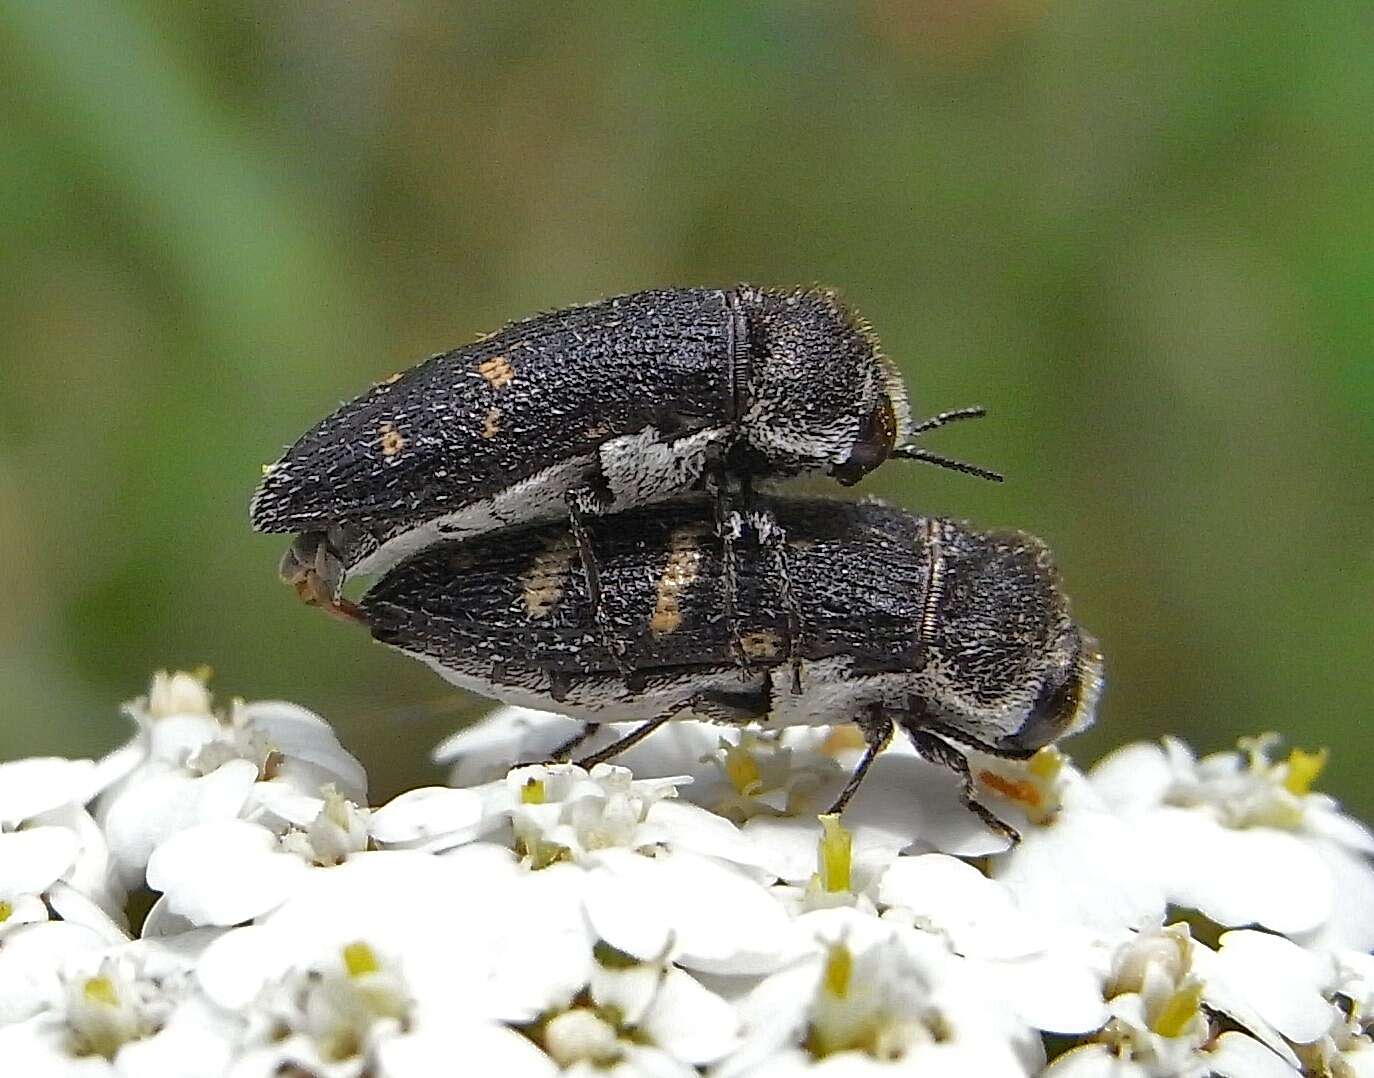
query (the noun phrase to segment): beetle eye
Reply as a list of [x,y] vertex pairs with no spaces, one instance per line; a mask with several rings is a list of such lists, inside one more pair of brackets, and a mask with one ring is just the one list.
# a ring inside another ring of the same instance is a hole
[[1078,642],[1071,661],[1045,680],[1020,729],[999,742],[999,748],[1018,752],[1032,752],[1088,725],[1092,720],[1102,683],[1102,659],[1092,638]]
[[898,434],[898,423],[895,409],[887,393],[882,393],[873,409],[861,424],[855,442],[847,459],[832,470],[837,481],[846,486],[853,485],[888,458],[895,446]]

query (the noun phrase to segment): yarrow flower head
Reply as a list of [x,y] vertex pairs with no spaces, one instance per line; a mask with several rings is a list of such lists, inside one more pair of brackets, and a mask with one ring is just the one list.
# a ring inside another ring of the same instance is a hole
[[1341,812],[1335,800],[1312,789],[1326,761],[1326,752],[1295,749],[1278,759],[1276,735],[1241,740],[1239,749],[1198,759],[1184,743],[1170,737],[1160,745],[1137,744],[1115,752],[1092,769],[1092,786],[1115,813],[1128,820],[1156,865],[1171,904],[1198,911],[1221,926],[1259,925],[1316,944],[1364,950],[1374,945],[1374,872],[1370,866],[1374,833]]
[[[1125,747],[1085,774],[1056,747],[1019,762],[970,751],[968,780],[899,744],[879,756],[841,815],[828,813],[865,747],[853,727],[745,731],[689,721],[670,724],[608,764],[538,763],[577,731],[567,718],[504,708],[443,746],[454,786],[411,789],[383,804],[369,804],[365,773],[320,717],[286,702],[214,704],[203,675],[167,674],[128,708],[138,729],[129,743],[99,761],[31,760],[0,764],[0,1068],[26,1075],[379,1078],[448,1073],[776,1078],[801,1073],[1158,1078],[1374,1077],[1374,876],[1371,835],[1316,789],[1322,753],[1278,753],[1268,737],[1201,760],[1179,742]],[[589,739],[590,752],[626,731],[608,723]]]

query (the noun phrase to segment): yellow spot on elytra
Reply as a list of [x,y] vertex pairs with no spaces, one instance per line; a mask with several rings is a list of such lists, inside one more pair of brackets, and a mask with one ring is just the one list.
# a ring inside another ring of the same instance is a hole
[[1200,981],[1180,988],[1171,994],[1149,1024],[1152,1031],[1163,1037],[1172,1038],[1181,1035],[1198,1013],[1203,987]]
[[380,424],[379,431],[380,446],[384,455],[392,458],[403,449],[406,444],[406,440],[395,427],[392,423],[387,422]]
[[485,439],[489,439],[495,436],[500,430],[500,426],[501,410],[496,407],[491,407],[486,414],[480,433],[481,437]]
[[694,527],[675,530],[670,537],[668,559],[658,582],[655,607],[649,622],[649,631],[655,635],[664,635],[676,631],[682,624],[681,598],[686,590],[699,574],[702,557],[699,540],[701,535],[700,529]]
[[740,639],[741,647],[745,656],[750,659],[767,659],[776,658],[782,651],[782,640],[778,633],[768,630],[761,630],[742,635]]
[[842,893],[851,890],[852,835],[841,825],[837,814],[823,814],[818,817],[822,828],[822,836],[818,844],[818,880],[823,890],[828,893]]
[[1328,749],[1324,747],[1316,752],[1309,752],[1296,748],[1291,751],[1287,761],[1287,768],[1283,782],[1284,788],[1296,796],[1305,796],[1310,793],[1313,784],[1323,770],[1328,758]]
[[348,944],[343,948],[342,955],[346,972],[351,978],[377,972],[380,968],[380,964],[375,953],[369,945],[364,942],[359,941]]
[[270,474],[275,469],[276,465],[275,463],[270,463],[261,465],[261,473],[263,477],[265,477]]
[[1028,780],[1011,779],[989,770],[979,771],[978,779],[981,783],[1007,798],[1035,808],[1040,804],[1041,796],[1035,785]]
[[510,383],[514,377],[513,367],[505,355],[497,355],[478,364],[477,371],[493,389],[501,389]]
[[519,577],[526,614],[531,618],[543,618],[551,614],[565,593],[577,553],[574,541],[567,535],[563,535],[534,557],[529,566]]

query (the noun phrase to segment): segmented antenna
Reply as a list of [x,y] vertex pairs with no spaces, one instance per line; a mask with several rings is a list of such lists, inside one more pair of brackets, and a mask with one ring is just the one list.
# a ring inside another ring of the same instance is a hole
[[[894,448],[890,455],[892,458],[922,461],[943,468],[995,482],[1003,482],[1005,478],[1002,474],[970,463],[938,454],[914,444],[909,443]],[[907,434],[913,438],[958,421],[982,418],[987,415],[987,409],[981,406],[971,406],[941,412],[914,425]]]

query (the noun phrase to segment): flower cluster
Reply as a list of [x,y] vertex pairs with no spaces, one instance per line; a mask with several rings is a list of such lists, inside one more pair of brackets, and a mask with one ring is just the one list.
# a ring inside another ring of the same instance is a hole
[[863,748],[850,727],[753,732],[682,721],[637,744],[613,765],[534,764],[575,731],[568,719],[506,707],[448,740],[436,755],[451,767],[451,786],[417,789],[370,808],[364,771],[317,715],[285,702],[238,702],[217,711],[200,677],[159,674],[148,696],[129,705],[135,738],[99,762],[36,758],[0,764],[0,1053],[8,1074],[380,1078],[455,1074],[774,1078],[798,1074],[1093,1078],[1374,1076],[1374,836],[1313,788],[1325,758],[1296,750],[1283,757],[1271,736],[1201,760],[1179,741],[1126,746],[1085,774],[1052,748],[1023,763],[974,756],[979,798],[1023,835],[1015,847],[961,805],[956,778],[895,745],[878,760],[841,819],[824,815]]

